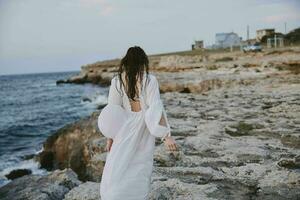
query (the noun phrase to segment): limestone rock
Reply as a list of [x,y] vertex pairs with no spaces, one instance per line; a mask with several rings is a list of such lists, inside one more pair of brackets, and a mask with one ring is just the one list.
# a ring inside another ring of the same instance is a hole
[[285,145],[300,149],[300,134],[285,134],[287,135],[283,135],[281,138],[281,142]]
[[[154,168],[149,199],[197,199],[248,199],[275,200],[288,199],[295,200],[299,199],[300,184],[299,161],[300,149],[299,145],[300,105],[300,76],[297,69],[300,58],[300,48],[282,49],[275,52],[267,50],[265,52],[245,54],[241,52],[222,52],[205,54],[205,52],[180,52],[175,55],[164,55],[150,56],[150,71],[157,76],[160,86],[161,96],[165,106],[171,127],[171,132],[180,150],[174,154],[166,151],[164,144],[157,140],[154,158]],[[87,162],[81,165],[91,170],[83,170],[91,177],[94,173],[99,179],[90,181],[99,182],[101,174],[101,166],[105,161],[106,153],[102,151],[105,143],[102,137],[95,137],[89,141],[85,152],[94,152]],[[118,61],[99,62],[83,67],[81,74],[85,74],[89,77],[107,77],[116,72]],[[95,198],[98,193],[96,183],[85,183],[68,194],[68,198]],[[51,153],[56,151],[49,151],[49,157],[58,158]],[[89,134],[82,127],[81,133]],[[70,129],[70,135],[74,134],[74,130]],[[68,159],[72,154],[65,154]],[[89,130],[89,124],[85,128]]]
[[74,188],[66,194],[64,200],[100,200],[100,183],[88,181]]
[[97,160],[97,154],[104,152],[105,142],[106,140],[99,131],[97,125],[97,118],[100,112],[95,112],[89,117],[81,120],[72,124],[67,125],[59,130],[45,141],[43,151],[39,154],[37,159],[41,162],[41,167],[49,170],[70,168],[77,173],[80,180],[84,181],[88,180],[93,181],[100,181],[102,172],[104,165],[104,161],[100,160]]
[[77,186],[82,183],[77,179],[77,175],[70,169],[63,170],[56,170],[49,174],[45,176],[37,175],[27,175],[16,179],[0,188],[0,195],[1,199],[6,200],[12,200],[10,199],[19,200],[62,200],[65,194],[73,188]]

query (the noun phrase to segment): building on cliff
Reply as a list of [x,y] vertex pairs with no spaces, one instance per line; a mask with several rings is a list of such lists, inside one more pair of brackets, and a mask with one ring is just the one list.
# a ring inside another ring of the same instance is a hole
[[203,49],[204,48],[204,44],[203,40],[197,40],[193,43],[195,44],[192,44],[191,48],[192,46],[192,50]]
[[228,32],[230,33],[217,33],[215,36],[215,43],[214,48],[221,48],[236,47],[241,45],[242,38],[237,35],[239,34],[232,32]]
[[256,41],[264,45],[269,48],[271,48],[284,47],[284,43],[285,41],[284,34],[279,32],[275,32],[275,31],[274,27],[273,29],[261,29],[256,31]]
[[275,33],[275,29],[273,28],[271,29],[261,29],[256,31],[256,39],[257,41],[261,41],[263,37],[269,36],[274,34]]

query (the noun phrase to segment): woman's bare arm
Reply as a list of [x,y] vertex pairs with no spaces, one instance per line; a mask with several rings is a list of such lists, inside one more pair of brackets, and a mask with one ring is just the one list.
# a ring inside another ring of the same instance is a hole
[[[173,139],[170,132],[163,138],[163,140],[165,144],[169,149],[169,150],[174,151],[178,150],[177,147],[175,140]],[[164,126],[168,127],[167,126],[166,117],[163,111],[159,124],[161,125]]]
[[106,147],[105,146],[105,151],[110,151],[111,147],[113,143],[113,139],[111,138],[107,138]]

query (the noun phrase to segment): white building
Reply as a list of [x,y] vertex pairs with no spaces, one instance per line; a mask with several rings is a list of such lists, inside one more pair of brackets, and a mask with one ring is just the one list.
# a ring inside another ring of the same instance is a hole
[[214,46],[217,48],[226,48],[231,47],[240,46],[241,42],[241,38],[236,33],[232,32],[228,33],[217,33],[215,36],[216,42]]
[[256,37],[257,41],[261,41],[261,40],[264,36],[268,36],[274,34],[275,34],[275,29],[260,29],[262,30],[257,30],[256,33]]

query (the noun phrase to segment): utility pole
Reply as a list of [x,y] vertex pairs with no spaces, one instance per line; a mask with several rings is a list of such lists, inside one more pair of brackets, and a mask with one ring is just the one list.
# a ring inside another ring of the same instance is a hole
[[287,34],[287,22],[284,23],[285,27],[285,34]]
[[249,41],[249,25],[247,25],[247,41]]

